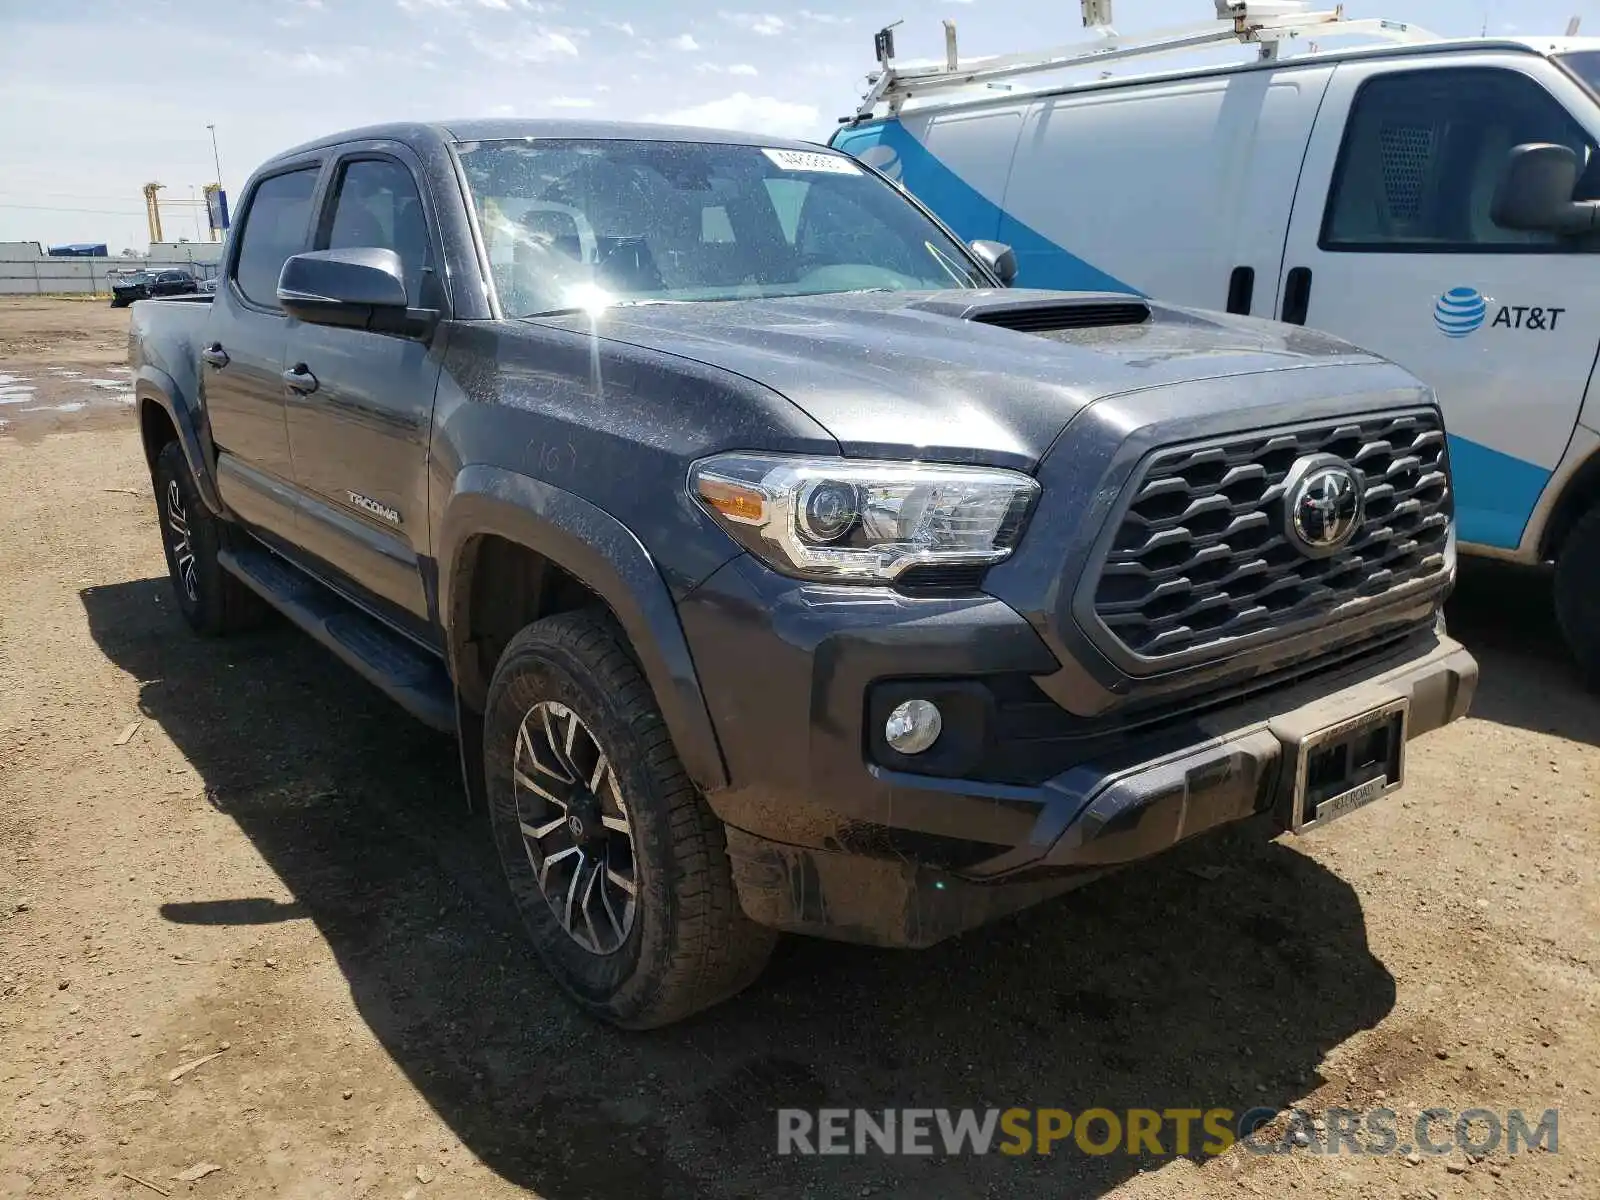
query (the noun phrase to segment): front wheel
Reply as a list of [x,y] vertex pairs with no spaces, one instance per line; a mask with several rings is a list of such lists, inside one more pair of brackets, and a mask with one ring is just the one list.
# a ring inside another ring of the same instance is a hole
[[504,651],[491,684],[484,726],[485,769],[494,839],[515,901],[540,958],[564,990],[590,1012],[625,1028],[651,1028],[673,1023],[735,994],[757,978],[770,954],[776,935],[746,918],[735,895],[722,827],[685,774],[650,691],[614,622],[604,613],[579,610],[546,618],[523,629]]
[[1557,618],[1565,640],[1592,689],[1600,691],[1600,506],[1596,506],[1582,518],[1565,539],[1556,566],[1554,589]]
[[223,569],[217,557],[226,536],[226,524],[204,506],[180,443],[168,442],[157,455],[152,474],[165,555],[180,611],[190,626],[200,633],[215,636],[241,631],[259,624],[266,613],[265,604],[240,581]]

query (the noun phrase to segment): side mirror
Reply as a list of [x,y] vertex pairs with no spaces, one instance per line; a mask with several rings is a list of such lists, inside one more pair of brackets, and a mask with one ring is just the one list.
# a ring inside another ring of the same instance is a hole
[[1579,166],[1576,154],[1569,147],[1553,144],[1528,143],[1513,149],[1492,201],[1490,219],[1504,229],[1580,235],[1600,229],[1600,201],[1573,201],[1579,176]]
[[1008,245],[993,241],[979,239],[970,243],[970,248],[976,257],[998,277],[1003,286],[1010,287],[1014,282],[1018,272],[1018,266],[1014,250]]
[[416,335],[428,332],[438,312],[408,308],[403,265],[397,253],[385,248],[361,247],[303,253],[288,258],[282,268],[276,295],[285,313],[308,323]]

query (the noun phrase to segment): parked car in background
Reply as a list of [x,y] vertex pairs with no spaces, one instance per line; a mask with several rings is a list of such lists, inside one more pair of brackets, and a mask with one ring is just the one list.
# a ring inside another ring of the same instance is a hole
[[199,293],[202,289],[201,284],[190,271],[183,269],[166,269],[158,271],[139,270],[114,277],[112,283],[112,307],[123,307],[137,300],[166,296]]
[[1012,251],[992,242],[965,246],[915,202],[844,154],[760,135],[590,122],[470,121],[366,128],[289,150],[248,183],[214,300],[135,305],[130,340],[138,416],[178,611],[201,634],[239,631],[271,605],[424,722],[456,734],[468,795],[486,809],[506,877],[538,952],[561,985],[591,1012],[628,1027],[661,1026],[735,993],[759,973],[779,930],[887,946],[925,946],[1236,821],[1304,832],[1401,787],[1407,742],[1465,714],[1478,668],[1439,620],[1455,571],[1452,492],[1441,417],[1431,392],[1401,368],[1322,333],[1115,295],[1011,290]]
[[112,292],[111,307],[125,307],[136,300],[150,298],[151,275],[145,269],[115,271],[110,277]]

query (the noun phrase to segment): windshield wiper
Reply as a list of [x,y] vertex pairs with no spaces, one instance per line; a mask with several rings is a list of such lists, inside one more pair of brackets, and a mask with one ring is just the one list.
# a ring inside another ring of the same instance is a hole
[[658,298],[641,298],[639,299],[621,299],[612,301],[602,307],[592,308],[585,306],[570,306],[540,311],[521,315],[518,319],[530,319],[592,313],[597,314],[613,308],[627,308],[644,306],[693,303],[695,301]]

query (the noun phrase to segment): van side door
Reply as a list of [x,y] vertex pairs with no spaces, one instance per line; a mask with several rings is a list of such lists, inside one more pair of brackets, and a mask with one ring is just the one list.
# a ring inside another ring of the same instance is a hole
[[1467,545],[1514,550],[1573,433],[1600,345],[1600,308],[1590,303],[1600,271],[1596,243],[1501,228],[1490,217],[1492,201],[1513,147],[1530,142],[1562,143],[1593,164],[1600,135],[1600,111],[1575,82],[1547,59],[1530,54],[1474,53],[1339,64],[1310,143],[1287,246],[1279,318],[1333,333],[1400,363],[1435,388],[1443,407],[1450,436],[1460,535]]
[[1006,217],[997,236],[1018,248],[1021,286],[1112,289],[1144,293],[1165,301],[1260,316],[1272,315],[1284,243],[1306,144],[1333,69],[1322,63],[1252,69],[1166,81],[1117,81],[1037,99],[1026,114],[1004,198]]
[[[312,570],[378,615],[425,641],[432,640],[427,464],[434,399],[440,375],[446,325],[444,320],[426,337],[290,321],[284,363],[287,423],[299,500],[297,540]],[[410,306],[448,313],[434,216],[420,164],[406,147],[384,142],[345,147],[334,165],[315,225],[312,249],[382,248],[395,251],[403,265]]]

